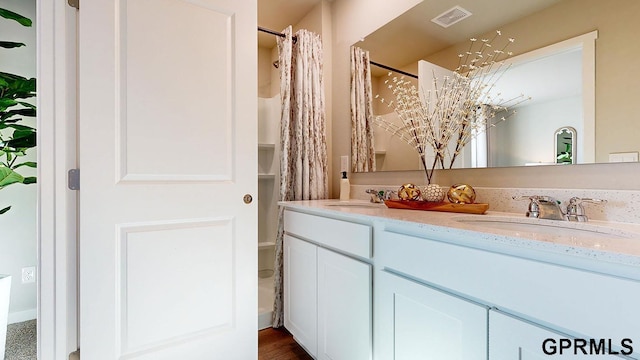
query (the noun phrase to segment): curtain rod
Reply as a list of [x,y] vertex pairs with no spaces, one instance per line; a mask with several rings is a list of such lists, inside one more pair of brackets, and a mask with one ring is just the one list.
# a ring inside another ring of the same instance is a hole
[[[395,72],[399,73],[403,75],[418,79],[418,76],[404,71],[400,70],[372,61],[370,61],[370,64],[379,67]],[[286,35],[282,33],[272,30],[258,26],[257,30],[263,32],[267,33],[284,38]],[[295,41],[296,37],[296,36],[292,37]]]
[[[258,31],[264,32],[270,34],[280,37],[284,38],[286,35],[282,33],[272,30],[258,26]],[[292,37],[294,41],[298,38],[295,35]]]
[[418,76],[407,72],[390,67],[386,65],[381,64],[373,61],[370,61],[370,64],[388,70],[399,73],[403,75],[408,76],[413,78],[418,79]]

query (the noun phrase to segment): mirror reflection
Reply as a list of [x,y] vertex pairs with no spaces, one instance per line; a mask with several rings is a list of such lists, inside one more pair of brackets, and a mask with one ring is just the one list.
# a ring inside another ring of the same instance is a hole
[[[423,60],[447,69],[454,69],[458,64],[458,54],[465,52],[471,37],[483,38],[499,29],[507,36],[517,39],[512,48],[514,65],[497,84],[501,93],[521,93],[531,97],[531,101],[522,102],[517,108],[518,118],[511,117],[468,144],[454,167],[481,167],[567,164],[622,161],[634,161],[635,157],[624,155],[637,153],[639,145],[634,135],[640,128],[635,118],[634,94],[640,75],[630,70],[629,64],[640,54],[640,47],[632,38],[635,25],[633,14],[640,13],[640,2],[632,0],[617,0],[608,5],[596,0],[557,0],[512,2],[500,0],[462,1],[453,2],[426,0],[354,45],[368,51],[371,61],[418,75],[420,80],[405,76],[408,81],[414,81],[417,87],[429,77],[418,73],[418,61]],[[374,126],[374,147],[377,171],[415,170],[421,168],[421,161],[414,149],[382,128]],[[469,12],[471,16],[446,28],[429,21],[458,4]],[[371,65],[372,93],[381,97],[389,96],[387,87],[388,71]],[[395,115],[393,109],[377,101],[373,101],[373,114],[392,120]],[[558,129],[573,129],[571,149],[558,149],[565,143],[556,136]],[[486,159],[478,159],[478,153],[485,154]],[[567,152],[561,162],[557,157]]]

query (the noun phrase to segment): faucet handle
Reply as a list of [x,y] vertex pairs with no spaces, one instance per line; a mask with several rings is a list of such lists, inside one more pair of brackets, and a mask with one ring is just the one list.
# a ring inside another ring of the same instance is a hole
[[589,198],[585,198],[573,197],[569,200],[571,205],[571,203],[574,203],[579,204],[583,202],[590,203],[606,203],[607,201],[608,200]]
[[[553,208],[557,210],[552,212],[555,216],[560,217],[564,216],[559,206],[561,202],[552,197],[548,196],[536,195],[530,195],[526,196],[512,196],[512,199],[517,200],[529,200],[528,210],[526,214],[527,217],[536,218],[547,218],[546,215],[542,214],[540,209],[541,205],[548,206],[546,205],[553,204]],[[548,210],[543,213],[547,214]]]
[[586,222],[588,219],[582,203],[606,203],[607,200],[588,198],[573,197],[569,200],[569,204],[567,207],[567,216],[570,221]]
[[512,196],[513,201],[514,200],[528,200],[530,201],[526,215],[528,217],[537,218],[540,216],[539,201],[543,198],[542,196],[534,195],[526,195],[524,196]]
[[561,202],[552,197],[548,196],[538,195],[525,195],[523,196],[512,196],[512,199],[517,200],[526,200],[535,201],[548,202],[553,203],[560,204]]

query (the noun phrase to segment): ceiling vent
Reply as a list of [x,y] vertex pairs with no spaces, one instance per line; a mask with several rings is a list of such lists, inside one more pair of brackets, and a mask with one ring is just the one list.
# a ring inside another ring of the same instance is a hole
[[459,6],[455,6],[434,18],[431,21],[445,28],[446,28],[472,15],[472,13],[465,9]]

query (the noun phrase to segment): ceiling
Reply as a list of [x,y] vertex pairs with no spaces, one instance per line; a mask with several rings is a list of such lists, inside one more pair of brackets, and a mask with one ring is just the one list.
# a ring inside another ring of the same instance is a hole
[[[372,60],[393,67],[400,68],[455,44],[463,42],[474,36],[500,29],[504,25],[550,6],[561,0],[425,0],[368,36],[356,45],[370,51]],[[471,16],[446,28],[437,25],[430,20],[450,9],[458,5],[471,12]]]
[[[258,26],[280,32],[289,25],[295,25],[318,4],[323,0],[258,0]],[[267,34],[262,32],[258,32],[258,45],[262,47],[272,48],[276,43],[274,35]]]

